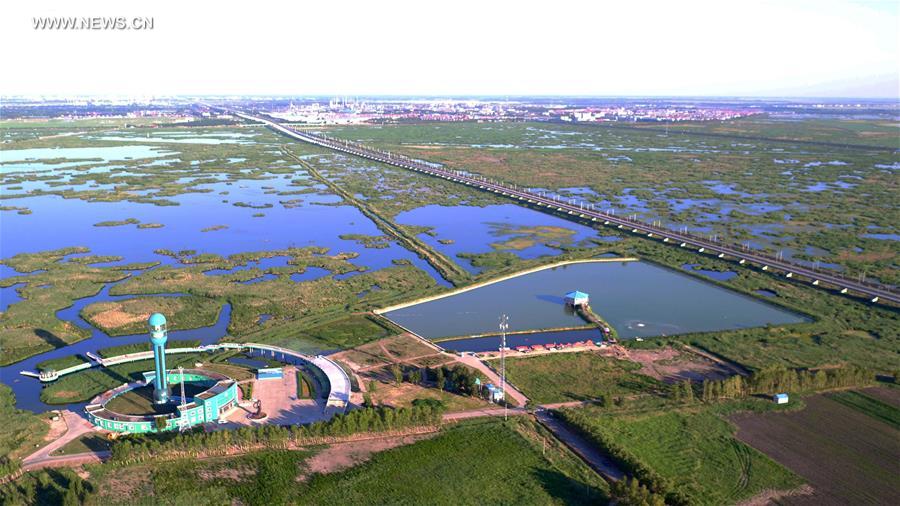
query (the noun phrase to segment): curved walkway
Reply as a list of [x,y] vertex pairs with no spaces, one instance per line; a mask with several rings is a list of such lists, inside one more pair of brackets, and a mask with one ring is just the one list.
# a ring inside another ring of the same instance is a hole
[[[288,357],[308,363],[322,371],[328,379],[330,389],[326,404],[327,407],[345,408],[350,400],[351,384],[347,373],[333,361],[322,355],[310,356],[289,349],[267,344],[255,343],[217,343],[191,348],[174,348],[166,350],[166,354],[197,353],[225,350],[248,350],[269,353],[274,358],[284,358]],[[127,354],[106,358],[97,357],[91,354],[90,358],[95,362],[88,364],[81,364],[56,372],[58,377],[92,367],[104,367],[153,358],[153,351],[147,351]],[[38,377],[37,373],[22,370],[23,375]]]

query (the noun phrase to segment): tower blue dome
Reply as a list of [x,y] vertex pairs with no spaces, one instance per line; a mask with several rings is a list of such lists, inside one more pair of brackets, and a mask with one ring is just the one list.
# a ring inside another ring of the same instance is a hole
[[166,324],[166,319],[164,315],[160,313],[154,313],[149,317],[148,324],[152,327],[161,326]]

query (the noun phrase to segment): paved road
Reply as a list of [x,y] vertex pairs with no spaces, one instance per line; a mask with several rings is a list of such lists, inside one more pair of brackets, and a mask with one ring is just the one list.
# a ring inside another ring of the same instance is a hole
[[[500,386],[500,378],[498,374],[476,357],[471,355],[465,355],[457,358],[457,361],[477,369],[488,377],[496,385]],[[526,396],[507,382],[505,386],[506,393],[515,400],[520,407],[524,407],[528,400]]]
[[555,436],[583,459],[596,471],[605,477],[612,480],[619,480],[626,476],[610,458],[586,440],[548,412],[543,410],[538,410],[535,414],[537,420],[550,430]]
[[23,468],[30,469],[34,469],[42,467],[46,467],[45,463],[54,462],[65,461],[66,458],[75,456],[51,457],[50,454],[65,445],[83,435],[94,431],[94,426],[89,423],[83,416],[69,410],[62,411],[62,416],[67,426],[67,431],[60,437],[23,459],[22,464]]
[[88,452],[62,456],[48,457],[27,463],[22,466],[23,470],[28,471],[49,467],[73,467],[87,464],[103,462],[110,457],[111,452],[107,451],[98,451],[96,452]]

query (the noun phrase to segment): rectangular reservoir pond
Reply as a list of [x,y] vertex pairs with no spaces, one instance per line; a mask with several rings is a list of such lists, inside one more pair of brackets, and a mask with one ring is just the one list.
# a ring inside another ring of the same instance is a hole
[[[499,316],[504,313],[509,316],[509,331],[517,331],[582,326],[585,322],[564,305],[563,294],[575,290],[589,293],[592,310],[612,325],[622,338],[646,337],[796,323],[809,321],[803,316],[673,270],[648,263],[633,262],[580,263],[538,271],[438,299],[383,313],[391,320],[428,339],[437,339],[497,332]],[[510,336],[510,346],[516,346],[516,336]]]

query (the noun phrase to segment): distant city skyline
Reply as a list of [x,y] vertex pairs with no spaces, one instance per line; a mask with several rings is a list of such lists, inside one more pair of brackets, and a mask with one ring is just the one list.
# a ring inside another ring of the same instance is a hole
[[[0,7],[0,38],[5,48],[0,95],[143,95],[448,96],[720,97],[865,98],[900,99],[900,6],[894,1],[665,2],[647,1],[590,5],[563,0],[539,7],[522,2],[477,2],[465,0],[442,6],[412,2],[293,4],[291,9],[267,0],[230,7],[220,2],[122,4],[106,0],[90,0],[77,5],[56,0],[34,4],[11,2]],[[50,16],[73,17],[117,16],[153,18],[152,30],[35,30],[32,19]]]

